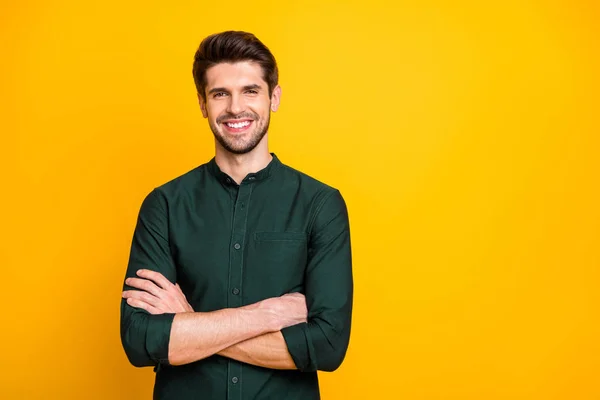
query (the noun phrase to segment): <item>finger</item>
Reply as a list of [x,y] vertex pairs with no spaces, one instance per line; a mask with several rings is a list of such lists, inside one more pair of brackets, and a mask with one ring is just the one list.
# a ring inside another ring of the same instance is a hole
[[154,282],[146,279],[133,278],[129,278],[124,282],[129,286],[143,290],[155,296],[160,297],[160,293],[162,289],[157,286]]
[[188,303],[185,295],[178,284],[179,283],[175,283],[175,291],[172,295],[172,297],[179,305],[185,307],[183,308],[187,308]]
[[130,306],[143,309],[147,311],[151,314],[162,314],[163,312],[156,308],[151,305],[139,300],[133,298],[129,298],[128,297],[127,302]]
[[132,290],[123,292],[123,298],[138,300],[142,301],[156,307],[162,304],[161,299],[158,298],[150,294],[143,291]]
[[160,273],[152,270],[141,269],[137,271],[137,275],[143,278],[151,280],[155,283],[161,288],[166,290],[170,288],[174,285]]

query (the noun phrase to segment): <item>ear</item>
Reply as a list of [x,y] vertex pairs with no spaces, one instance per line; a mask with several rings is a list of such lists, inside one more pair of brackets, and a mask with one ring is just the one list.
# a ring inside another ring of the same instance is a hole
[[204,99],[202,97],[200,93],[197,93],[197,95],[199,102],[202,114],[205,119],[206,117],[207,119],[208,115],[206,108],[206,103]]
[[280,104],[282,91],[280,86],[278,85],[273,89],[271,97],[271,110],[275,113],[278,109]]

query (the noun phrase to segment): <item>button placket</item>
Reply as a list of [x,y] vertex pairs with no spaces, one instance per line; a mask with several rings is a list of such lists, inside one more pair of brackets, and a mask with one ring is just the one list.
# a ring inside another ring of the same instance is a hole
[[[249,202],[253,186],[252,184],[243,183],[237,187],[237,195],[234,201],[231,238],[229,255],[229,259],[228,306],[234,308],[243,306],[242,285],[246,234],[247,228],[247,215],[250,203]],[[240,399],[242,396],[241,389],[242,363],[234,360],[229,360],[228,377],[228,399]]]

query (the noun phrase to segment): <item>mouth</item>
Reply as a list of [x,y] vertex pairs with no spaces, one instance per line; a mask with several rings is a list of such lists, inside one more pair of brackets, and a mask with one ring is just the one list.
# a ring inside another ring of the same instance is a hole
[[245,119],[241,120],[227,120],[222,123],[226,130],[231,133],[241,133],[247,131],[253,125],[253,120],[249,119]]

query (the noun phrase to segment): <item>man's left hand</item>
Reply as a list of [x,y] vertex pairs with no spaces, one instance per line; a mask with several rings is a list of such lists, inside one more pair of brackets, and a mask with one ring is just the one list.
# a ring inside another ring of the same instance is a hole
[[129,278],[124,282],[129,286],[141,290],[128,290],[123,292],[122,297],[126,299],[128,304],[133,307],[141,308],[147,311],[151,314],[194,312],[192,308],[178,284],[173,284],[161,274],[155,271],[141,269],[137,271],[138,278]]

